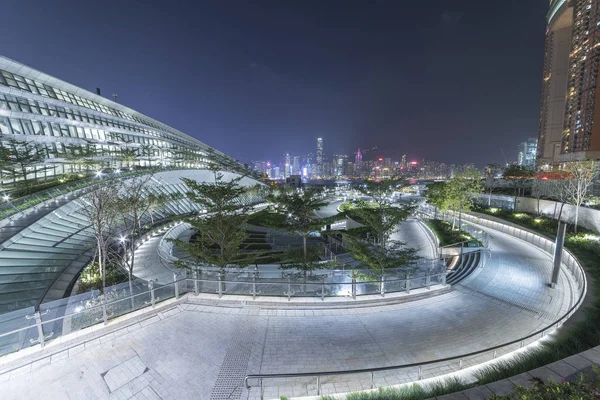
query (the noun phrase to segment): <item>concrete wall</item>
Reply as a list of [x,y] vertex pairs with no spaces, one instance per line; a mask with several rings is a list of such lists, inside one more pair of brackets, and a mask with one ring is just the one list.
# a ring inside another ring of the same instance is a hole
[[[591,230],[600,234],[600,210],[581,206],[580,208],[578,225]],[[542,215],[554,218],[557,218],[560,212],[561,203],[549,200],[539,200],[539,211]],[[538,204],[537,199],[525,197],[518,197],[517,202],[516,211],[521,212],[534,214],[538,214]],[[492,195],[491,203],[491,207],[512,210],[513,206],[514,197],[505,195]],[[562,219],[570,224],[574,223],[576,206],[565,204],[563,210],[562,215]],[[488,196],[484,194],[478,196],[483,204],[488,205]]]

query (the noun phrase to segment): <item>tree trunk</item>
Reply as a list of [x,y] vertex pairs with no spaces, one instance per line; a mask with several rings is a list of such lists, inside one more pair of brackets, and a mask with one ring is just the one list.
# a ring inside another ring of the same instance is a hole
[[578,230],[578,221],[580,205],[576,205],[575,213],[574,228],[574,233],[577,234]]

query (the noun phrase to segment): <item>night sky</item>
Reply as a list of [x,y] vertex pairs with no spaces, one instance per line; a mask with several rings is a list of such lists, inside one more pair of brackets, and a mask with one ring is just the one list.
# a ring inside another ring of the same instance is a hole
[[4,0],[1,5],[2,25],[1,54],[93,92],[99,86],[106,97],[117,91],[119,102],[181,130],[241,160],[270,159],[276,161],[286,152],[301,155],[315,151],[317,137],[324,137],[325,153],[352,153],[361,148],[379,147],[375,155],[398,159],[405,152],[413,159],[425,158],[456,164],[472,162],[479,166],[495,162],[516,159],[518,143],[532,136],[537,136],[547,0],[486,0],[376,1],[335,0],[217,1],[56,1]]

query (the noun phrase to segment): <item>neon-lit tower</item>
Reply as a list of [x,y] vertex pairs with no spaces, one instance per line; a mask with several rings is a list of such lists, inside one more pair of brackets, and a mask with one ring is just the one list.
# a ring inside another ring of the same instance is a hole
[[317,168],[316,173],[317,177],[322,177],[323,175],[323,139],[318,137],[317,142],[317,151],[316,160]]

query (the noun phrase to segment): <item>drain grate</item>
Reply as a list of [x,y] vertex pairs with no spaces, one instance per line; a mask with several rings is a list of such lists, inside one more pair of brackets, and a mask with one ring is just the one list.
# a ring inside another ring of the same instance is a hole
[[246,318],[238,328],[236,333],[229,346],[220,369],[209,400],[239,400],[241,396],[243,385],[243,379],[245,378],[249,360],[251,355],[255,330],[250,323]]

